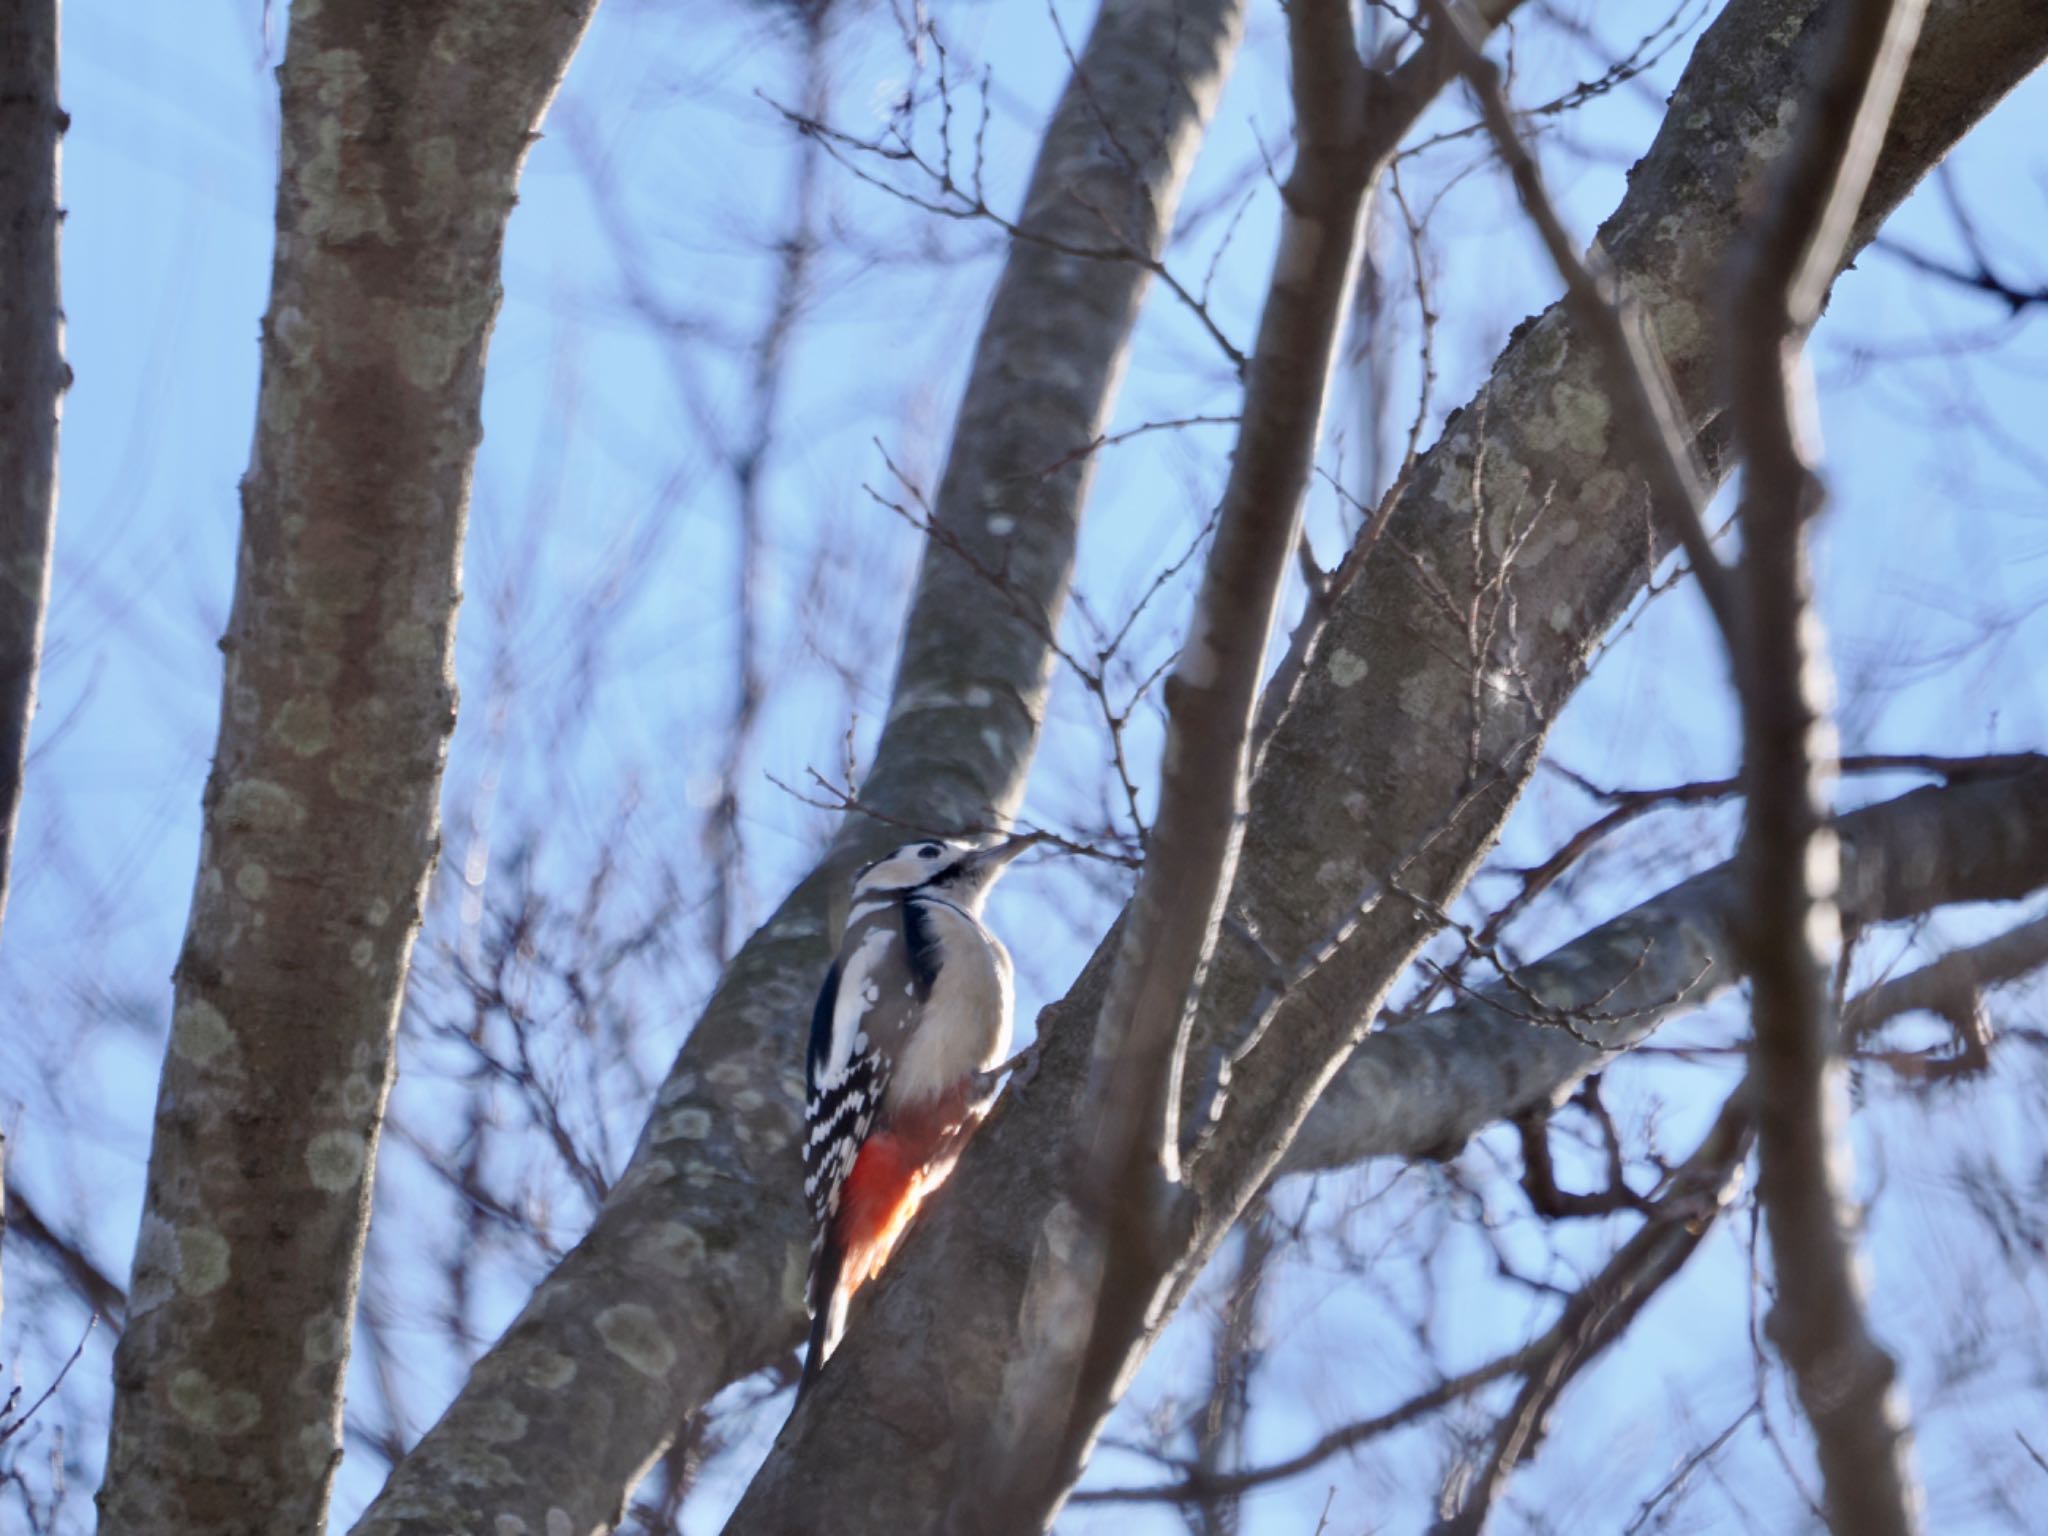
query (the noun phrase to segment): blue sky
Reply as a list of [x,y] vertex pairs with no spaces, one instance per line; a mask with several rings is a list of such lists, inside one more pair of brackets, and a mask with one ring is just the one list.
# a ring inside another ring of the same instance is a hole
[[[194,865],[256,372],[269,260],[280,15],[255,0],[75,0],[65,12],[64,286],[74,387],[65,404],[61,509],[48,649],[0,973],[8,1016],[27,1022],[0,1041],[0,1092],[12,1172],[121,1275],[136,1224],[155,1064]],[[791,217],[793,140],[770,101],[795,99],[787,37],[737,5],[682,18],[652,0],[607,0],[530,162],[506,254],[506,303],[492,347],[458,651],[463,707],[447,782],[446,941],[460,947],[464,907],[521,848],[565,882],[611,843],[632,872],[690,861],[719,765],[707,728],[723,711],[733,632],[731,494],[715,446],[742,418],[743,377],[722,340],[750,335],[766,303],[769,245]],[[2048,357],[2039,327],[1869,254],[1840,286],[1815,348],[1835,505],[1821,533],[1822,589],[1851,750],[2008,751],[2048,741],[2047,597]],[[836,766],[844,733],[872,740],[916,544],[861,488],[884,480],[875,440],[930,485],[997,249],[986,229],[930,225],[825,167],[837,243],[795,348],[770,478],[762,635],[772,699],[745,771],[745,829],[757,918],[803,866],[825,822],[766,781]],[[1718,645],[1689,592],[1655,602],[1575,701],[1552,746],[1556,758],[1609,784],[1675,782],[1725,773],[1735,754]],[[1450,185],[1430,223],[1438,310],[1436,414],[1466,400],[1509,329],[1558,285],[1494,178],[1456,150],[1411,164],[1418,190]],[[1221,480],[1226,432],[1148,436],[1104,455],[1083,547],[1080,588],[1100,612],[1120,614],[1199,524]],[[2026,84],[1954,157],[1954,182],[2012,276],[2038,284],[2048,192],[2048,81]],[[962,58],[995,62],[990,197],[1008,207],[1065,67],[1047,12],[1035,5],[939,6],[939,23]],[[1291,1450],[1329,1413],[1385,1405],[1385,1383],[1330,1364],[1373,1334],[1356,1289],[1309,1265],[1298,1280],[1276,1367],[1302,1385],[1260,1427],[1260,1454]],[[1541,140],[1566,215],[1586,233],[1615,202],[1691,38],[1659,66]],[[998,922],[1036,936],[1021,971],[1020,1018],[1061,991],[1110,909],[1071,869],[1024,871],[997,902]],[[1234,409],[1230,377],[1191,321],[1155,292],[1135,348],[1119,424]],[[1275,7],[1263,6],[1186,204],[1197,208],[1283,139],[1287,113]],[[1607,875],[1567,894],[1527,937],[1539,944],[1631,902],[1732,835],[1727,816],[1645,829]],[[1877,1224],[1880,1298],[1909,1309],[1936,1256],[1974,1252],[1944,1213],[1933,1165],[1900,1176]],[[1714,1375],[1727,1356],[1668,1325],[1611,1370],[1643,1383],[1608,1413],[1619,1447],[1668,1379],[1684,1381],[1703,1424],[1748,1382]],[[1049,727],[1031,807],[1052,821],[1093,810],[1104,772],[1100,729],[1069,679]],[[634,980],[639,1072],[659,1072],[713,975],[706,959],[678,940],[672,962]],[[835,119],[859,129],[902,83],[902,52],[883,11],[849,24],[835,56]],[[1215,311],[1229,334],[1250,334],[1274,225],[1270,193],[1251,202],[1217,271]],[[1526,1306],[1466,1286],[1469,1252],[1444,1295],[1447,1335],[1479,1353],[1527,1326]],[[1544,851],[1584,805],[1545,779],[1509,832],[1509,859]],[[55,1310],[26,1327],[14,1308],[0,1350],[33,1387],[69,1325]],[[1670,1149],[1713,1101],[1648,1069],[1618,1091],[1661,1106]],[[1526,48],[1516,86],[1529,100],[1598,66],[1554,37]],[[2014,1096],[1977,1093],[1969,1110],[1998,1156],[2038,1156]],[[1946,203],[1925,189],[1893,227],[1921,250],[1960,252]],[[1312,1528],[1325,1486],[1314,1478],[1251,1506],[1276,1531]],[[1521,1486],[1532,1499],[1573,1486],[1596,1435],[1539,1463]],[[83,1441],[99,1437],[103,1340],[66,1397]],[[1411,320],[1389,346],[1388,385],[1404,422],[1416,384]],[[1138,651],[1164,655],[1186,600],[1181,588],[1138,628]],[[1356,397],[1333,410],[1329,467],[1359,466]],[[489,1332],[516,1306],[525,1272],[509,1264],[475,1320]],[[1668,1302],[1728,1321],[1725,1268]],[[2037,1270],[1985,1305],[2006,1324],[2046,1299]],[[415,1046],[399,1108],[434,1104],[434,1053]],[[422,1340],[421,1403],[449,1390],[456,1363]],[[1310,513],[1324,555],[1338,548],[1337,498],[1319,490]],[[709,1529],[746,1459],[736,1450],[690,1529]],[[376,1485],[359,1460],[344,1470],[337,1514],[349,1514]],[[1927,1435],[1938,1493],[1969,1441]],[[1397,314],[1410,302],[1401,240],[1382,241]],[[1199,273],[1222,232],[1216,219],[1174,261]],[[624,1073],[613,1132],[628,1141],[639,1116]],[[1921,1111],[1893,1106],[1870,1118],[1909,1135]],[[1070,38],[1085,33],[1087,6],[1059,5]],[[1141,720],[1131,751],[1147,764],[1157,738]],[[1384,1204],[1398,1205],[1429,1176],[1409,1174]],[[1192,1357],[1169,1350],[1155,1386]],[[1961,1503],[1943,1529],[1978,1529]]]

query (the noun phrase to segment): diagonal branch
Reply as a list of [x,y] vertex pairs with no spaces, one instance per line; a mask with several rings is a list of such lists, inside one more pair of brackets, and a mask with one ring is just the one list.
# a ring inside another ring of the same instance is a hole
[[[1038,738],[1094,455],[1047,467],[1105,432],[1148,273],[1140,263],[1070,258],[1053,246],[1097,239],[1107,212],[1137,246],[1158,253],[1242,29],[1242,0],[1199,0],[1172,7],[1108,0],[1046,132],[1013,242],[976,347],[905,628],[886,724],[860,795],[864,814],[846,816],[831,854],[738,951],[662,1085],[637,1149],[583,1241],[546,1280],[362,1518],[360,1529],[385,1533],[489,1532],[499,1511],[537,1532],[564,1518],[583,1531],[615,1519],[629,1489],[685,1419],[727,1385],[784,1357],[803,1335],[802,1286],[810,1235],[792,1148],[801,1123],[800,1033],[830,954],[834,908],[853,866],[895,838],[892,821],[958,828],[1003,823],[1017,807]],[[1011,604],[991,604],[981,570],[1003,571]],[[1118,79],[1118,92],[1090,94],[1086,77]],[[490,1515],[476,1487],[487,1473]]]
[[[1515,990],[1498,982],[1443,1010],[1364,1039],[1319,1102],[1289,1149],[1280,1172],[1303,1173],[1346,1167],[1377,1156],[1449,1158],[1483,1127],[1562,1104],[1584,1077],[1679,1015],[1694,1011],[1741,983],[1747,970],[1737,931],[1748,902],[1739,867],[1733,861],[1693,876],[1519,969],[1518,981],[1554,1014],[1581,1019],[1577,1034],[1536,1021]],[[1919,916],[1950,903],[2018,900],[2048,885],[2048,759],[2035,759],[2031,769],[1924,789],[1843,816],[1834,825],[1843,856],[1842,912],[1857,927]],[[1910,983],[1910,976],[1883,987],[1851,1011],[1857,1021]],[[1985,964],[1986,980],[2010,968]]]
[[[1230,908],[1280,956],[1308,955],[1358,905],[1371,880],[1425,849],[1408,885],[1441,904],[1495,838],[1549,720],[1576,686],[1593,643],[1650,580],[1648,512],[1616,455],[1595,358],[1556,311],[1519,329],[1491,373],[1485,413],[1468,406],[1420,462],[1379,543],[1404,558],[1368,560],[1332,603],[1296,693],[1263,751]],[[1064,1184],[1043,1149],[1068,1143],[1115,936],[1039,1024],[1044,1054],[1032,1089],[1001,1101],[937,1204],[912,1232],[804,1410],[791,1418],[742,1507],[735,1530],[808,1531],[818,1509],[856,1511],[859,1529],[909,1530],[931,1520],[963,1432],[986,1419],[1032,1297],[1026,1292],[1032,1245]],[[1765,133],[1809,66],[1821,0],[1731,0],[1697,47],[1660,132],[1600,239],[1651,318],[1692,429],[1711,447],[1713,333],[1700,310],[1740,226]],[[1191,1176],[1204,1180],[1205,1205],[1182,1272],[1196,1269],[1253,1194],[1426,932],[1405,903],[1382,902],[1246,1060],[1232,1095],[1261,1106],[1258,1118],[1222,1125]],[[1917,57],[1902,112],[1856,229],[1864,240],[1917,179],[2048,51],[2048,10],[1946,4]],[[1520,612],[1517,692],[1482,690],[1481,774],[1468,773],[1470,669],[1414,576],[1417,559],[1463,587],[1472,548],[1474,459],[1484,456],[1493,520],[1551,495],[1550,511],[1510,575]],[[1238,943],[1218,944],[1195,1027],[1196,1061],[1233,1044],[1273,971]],[[1447,1051],[1426,1091],[1441,1125],[1455,1123],[1459,1055]],[[1559,1032],[1508,1019],[1503,1028],[1586,1050]],[[1494,1103],[1513,1099],[1512,1084],[1489,1083]],[[1402,1096],[1390,1086],[1379,1103],[1398,1111]]]
[[1358,247],[1358,230],[1368,186],[1395,144],[1366,141],[1366,82],[1345,0],[1297,0],[1288,13],[1298,151],[1283,193],[1283,229],[1258,340],[1249,364],[1238,446],[1186,642],[1166,687],[1167,717],[1159,809],[1095,1027],[1090,1072],[1069,1155],[1072,1194],[1049,1214],[1035,1248],[1032,1283],[1044,1298],[1009,1370],[985,1464],[965,1458],[953,1506],[961,1519],[976,1510],[988,1529],[1041,1529],[1085,1459],[1096,1425],[1116,1395],[1126,1341],[1147,1308],[1180,1223],[1179,1086],[1190,1016],[1214,943],[1241,836],[1252,721],[1269,636],[1288,574]]
[[104,1272],[78,1241],[52,1228],[18,1186],[5,1186],[5,1230],[16,1239],[41,1250],[46,1259],[85,1304],[117,1333],[124,1327],[127,1299],[119,1284]]

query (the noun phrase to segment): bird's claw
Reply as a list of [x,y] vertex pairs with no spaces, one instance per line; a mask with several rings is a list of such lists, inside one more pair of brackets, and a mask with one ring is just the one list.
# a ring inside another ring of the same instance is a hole
[[1007,1091],[1018,1095],[1035,1079],[1039,1066],[1041,1052],[1039,1042],[1035,1042],[1005,1061],[977,1075],[977,1087],[986,1101],[992,1101],[999,1085],[1007,1075]]

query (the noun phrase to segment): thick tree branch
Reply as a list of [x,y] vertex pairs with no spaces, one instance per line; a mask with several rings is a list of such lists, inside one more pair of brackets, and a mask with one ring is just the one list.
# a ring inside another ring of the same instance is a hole
[[[1231,908],[1276,956],[1308,955],[1396,869],[1409,889],[1439,902],[1459,885],[1498,831],[1548,722],[1576,684],[1595,640],[1645,584],[1648,508],[1617,461],[1596,357],[1557,311],[1517,332],[1483,393],[1421,461],[1371,560],[1334,599],[1293,703],[1262,754]],[[834,1367],[791,1421],[750,1493],[740,1529],[798,1530],[821,1507],[844,1512],[846,1530],[913,1528],[938,1508],[947,1460],[989,1412],[1024,1315],[1032,1241],[1061,1192],[1043,1149],[1066,1144],[1115,937],[1040,1024],[1045,1053],[1031,1091],[1004,1101],[858,1316]],[[1712,421],[1713,334],[1703,309],[1778,137],[1780,104],[1795,97],[1811,62],[1821,0],[1732,0],[1697,48],[1658,138],[1601,238],[1622,282],[1650,316],[1692,432]],[[1191,1173],[1202,1202],[1185,1274],[1214,1248],[1425,933],[1407,901],[1380,900],[1245,1061],[1232,1097],[1259,1104],[1257,1118],[1223,1126]],[[1938,4],[1856,233],[1864,240],[1916,180],[2048,50],[2048,14],[2022,0]],[[1461,597],[1472,589],[1475,517],[1481,552],[1506,548],[1509,524],[1527,532],[1507,581],[1523,621],[1485,658],[1475,696],[1461,628],[1453,634],[1416,572],[1424,566]],[[1236,942],[1218,945],[1197,1018],[1194,1061],[1237,1040],[1273,970]]]
[[[1148,274],[1143,265],[1063,254],[1057,245],[1103,245],[1106,230],[1137,251],[1164,251],[1178,197],[1239,39],[1242,0],[1167,5],[1108,0],[1049,126],[1010,251],[974,355],[905,632],[889,713],[860,801],[880,816],[848,815],[832,854],[740,949],[669,1073],[633,1158],[583,1241],[544,1283],[358,1524],[363,1533],[475,1531],[490,1536],[501,1511],[542,1532],[555,1510],[582,1531],[617,1519],[628,1490],[686,1417],[726,1385],[783,1357],[803,1335],[802,1289],[810,1238],[795,1150],[801,1119],[801,1033],[830,952],[835,909],[853,866],[899,836],[891,817],[925,828],[983,826],[1006,818],[1019,801],[1040,728],[1093,456],[1073,451],[1103,435]],[[1002,571],[1010,603],[992,603],[981,570]],[[1091,90],[1089,79],[1117,81],[1115,92]]]
[[951,1505],[961,1529],[1037,1531],[1045,1526],[1084,1461],[1097,1425],[1118,1392],[1121,1364],[1171,1252],[1183,1241],[1177,1108],[1187,1026],[1214,943],[1241,836],[1252,721],[1267,644],[1292,557],[1353,272],[1366,190],[1398,140],[1365,141],[1367,82],[1346,0],[1297,0],[1288,14],[1297,138],[1296,162],[1282,191],[1283,233],[1244,395],[1241,431],[1188,637],[1166,686],[1167,726],[1158,814],[1095,1027],[1088,1081],[1069,1156],[1071,1193],[1047,1215],[1034,1252],[1030,1285],[1039,1298],[1007,1374],[993,1436],[982,1457],[963,1458]]
[[596,0],[427,0],[401,7],[354,0],[295,7],[284,64],[276,256],[262,343],[262,383],[229,628],[219,741],[205,797],[200,867],[176,987],[127,1321],[115,1358],[115,1402],[99,1529],[170,1536],[321,1529],[341,1448],[342,1388],[400,999],[437,844],[440,773],[454,714],[452,659],[463,532],[489,334],[500,298],[500,253],[521,163]]
[[1622,291],[1597,244],[1583,259],[1544,187],[1539,166],[1517,132],[1498,69],[1483,53],[1445,0],[1427,0],[1431,11],[1451,23],[1446,30],[1462,71],[1480,105],[1483,123],[1510,173],[1522,203],[1566,285],[1565,305],[1578,332],[1592,339],[1603,357],[1602,378],[1636,469],[1649,486],[1653,506],[1671,510],[1670,523],[1685,548],[1704,599],[1724,625],[1736,621],[1728,576],[1712,547],[1704,519],[1710,491],[1681,424],[1673,384],[1639,307]]
[[1951,952],[1917,970],[1881,982],[1851,1001],[1843,1011],[1844,1049],[1851,1048],[1905,1013],[1929,1011],[1947,1019],[1957,1032],[1960,1049],[1957,1064],[1980,1068],[1989,1033],[1982,1019],[1982,993],[1989,988],[2026,977],[2048,966],[2048,915],[2017,926],[1989,940]]
[[61,399],[71,380],[62,352],[62,316],[59,292],[59,146],[67,121],[59,105],[59,0],[13,0],[0,13],[0,917],[4,917],[48,598],[57,495],[57,444]]
[[1812,391],[1801,350],[1845,249],[1919,30],[1925,0],[1843,0],[1822,70],[1801,103],[1796,139],[1773,179],[1770,201],[1731,264],[1733,286],[1725,306],[1731,411],[1743,456],[1741,614],[1720,617],[1740,696],[1747,812],[1740,856],[1747,900],[1739,938],[1751,977],[1754,1076],[1759,1116],[1759,1184],[1778,1287],[1768,1331],[1792,1372],[1815,1433],[1830,1525],[1841,1536],[1903,1536],[1922,1527],[1922,1501],[1911,1463],[1911,1438],[1893,1361],[1865,1325],[1850,1187],[1845,1094],[1831,977],[1841,932],[1836,903],[1838,846],[1824,823],[1836,776],[1825,656],[1811,603],[1806,524],[1822,506]]
[[[1364,1039],[1317,1105],[1283,1159],[1282,1174],[1338,1169],[1379,1156],[1449,1158],[1483,1127],[1562,1105],[1586,1076],[1678,1015],[1696,1010],[1741,982],[1746,973],[1737,931],[1748,902],[1742,875],[1733,861],[1694,876],[1519,969],[1516,988],[1496,982],[1455,1005]],[[2048,884],[2048,759],[2035,759],[2032,767],[1995,778],[1927,788],[1848,814],[1834,824],[1842,849],[1841,911],[1857,927],[1920,916],[1947,904],[2021,899]],[[1575,1027],[1568,1031],[1532,1014],[1528,994]]]

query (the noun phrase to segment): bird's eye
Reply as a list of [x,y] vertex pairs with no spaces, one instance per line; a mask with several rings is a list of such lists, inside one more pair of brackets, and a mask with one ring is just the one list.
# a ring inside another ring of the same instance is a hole
[[923,859],[929,860],[938,858],[942,851],[941,846],[934,844],[930,844],[922,847],[919,851],[919,856]]

